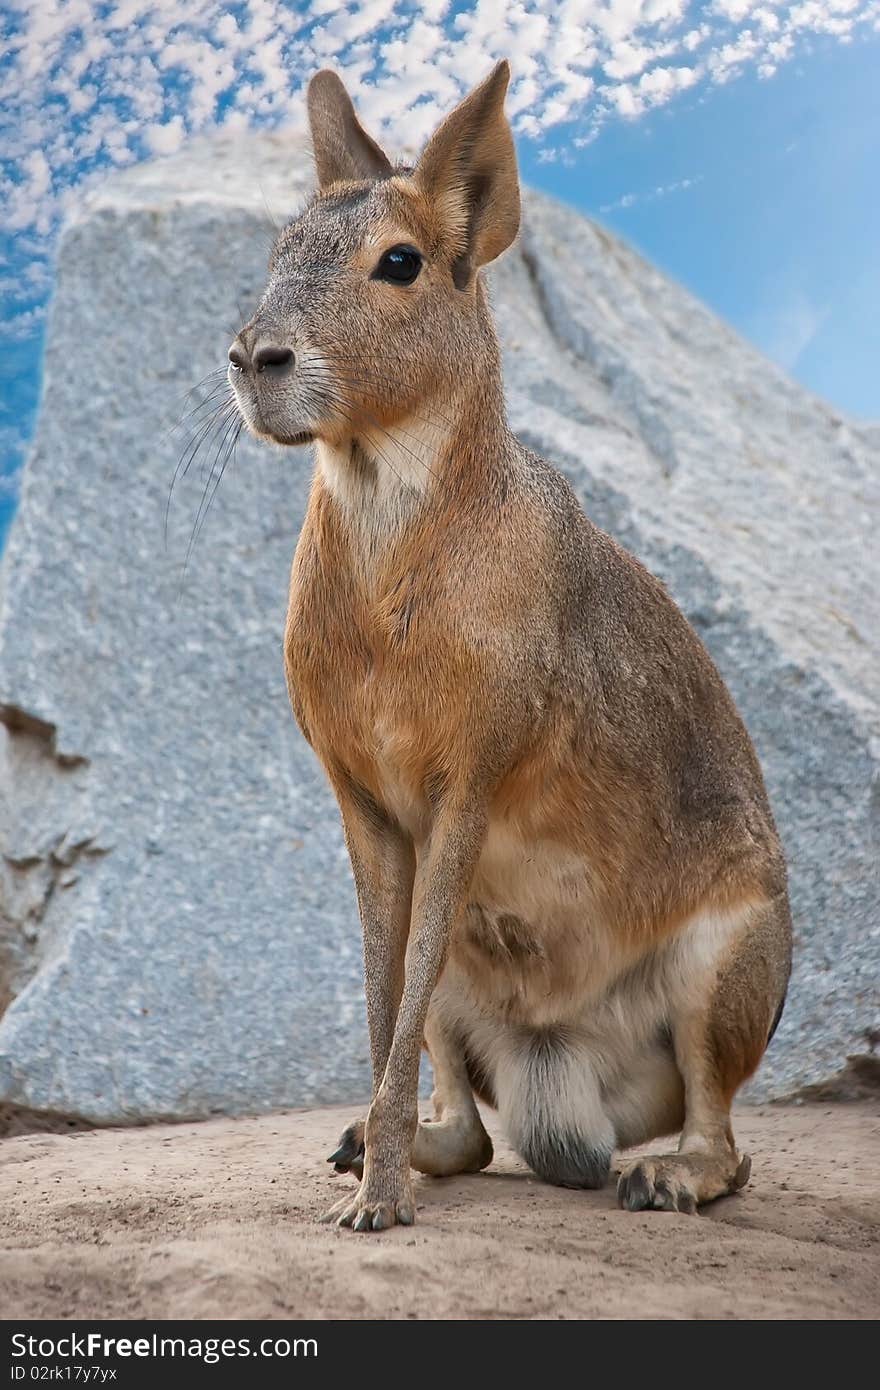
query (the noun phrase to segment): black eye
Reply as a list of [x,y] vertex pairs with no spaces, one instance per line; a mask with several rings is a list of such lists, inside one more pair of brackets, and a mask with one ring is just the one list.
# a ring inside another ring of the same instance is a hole
[[422,265],[421,255],[412,246],[400,245],[391,248],[383,255],[373,274],[372,278],[385,280],[394,284],[405,285],[411,284],[418,275]]

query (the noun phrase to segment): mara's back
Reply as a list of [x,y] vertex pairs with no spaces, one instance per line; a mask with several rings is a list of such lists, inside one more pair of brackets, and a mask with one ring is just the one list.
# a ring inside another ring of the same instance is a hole
[[[645,875],[654,903],[668,874],[668,891],[680,894],[686,879],[688,902],[705,889],[724,899],[733,873],[738,880],[753,872],[756,884],[773,893],[784,883],[784,866],[758,760],[740,715],[708,651],[662,583],[618,543],[589,520],[567,481],[552,465],[521,447],[522,479],[534,517],[540,516],[549,538],[544,552],[552,568],[550,583],[560,635],[549,693],[554,734],[557,729],[568,754],[558,750],[560,767],[578,767],[582,780],[573,804],[588,806],[608,826],[621,876],[634,882]],[[571,819],[572,803],[566,794],[561,823]]]

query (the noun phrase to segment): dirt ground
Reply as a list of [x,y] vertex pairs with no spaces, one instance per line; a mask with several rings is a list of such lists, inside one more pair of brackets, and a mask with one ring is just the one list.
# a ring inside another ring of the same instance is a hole
[[488,1172],[451,1180],[418,1179],[419,1223],[380,1234],[358,1235],[319,1224],[317,1218],[354,1180],[333,1174],[323,1160],[352,1114],[351,1107],[171,1126],[15,1137],[0,1142],[0,1313],[4,1318],[521,1318],[689,1319],[874,1318],[880,1315],[880,1130],[876,1103],[743,1108],[736,1123],[740,1145],[753,1155],[752,1185],[692,1217],[667,1213],[633,1214],[616,1209],[613,1185],[595,1193],[554,1189],[537,1181],[501,1140]]

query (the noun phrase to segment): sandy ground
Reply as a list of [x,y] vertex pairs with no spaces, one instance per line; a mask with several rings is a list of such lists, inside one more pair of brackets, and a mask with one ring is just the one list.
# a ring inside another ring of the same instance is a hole
[[880,1316],[880,1130],[876,1104],[742,1109],[736,1122],[739,1141],[753,1155],[753,1183],[741,1194],[715,1203],[698,1216],[617,1211],[613,1186],[595,1194],[554,1189],[535,1180],[502,1141],[487,1173],[454,1179],[418,1181],[419,1224],[380,1234],[358,1235],[319,1224],[316,1217],[354,1181],[334,1174],[322,1160],[353,1113],[350,1107],[174,1126],[9,1138],[0,1144],[0,1311],[3,1317],[62,1318],[868,1318]]

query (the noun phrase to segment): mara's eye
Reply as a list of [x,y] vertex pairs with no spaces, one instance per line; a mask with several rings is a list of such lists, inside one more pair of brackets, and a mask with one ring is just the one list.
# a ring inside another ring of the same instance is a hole
[[371,277],[400,285],[409,285],[415,280],[422,266],[422,256],[411,246],[400,245],[391,248],[383,255]]

